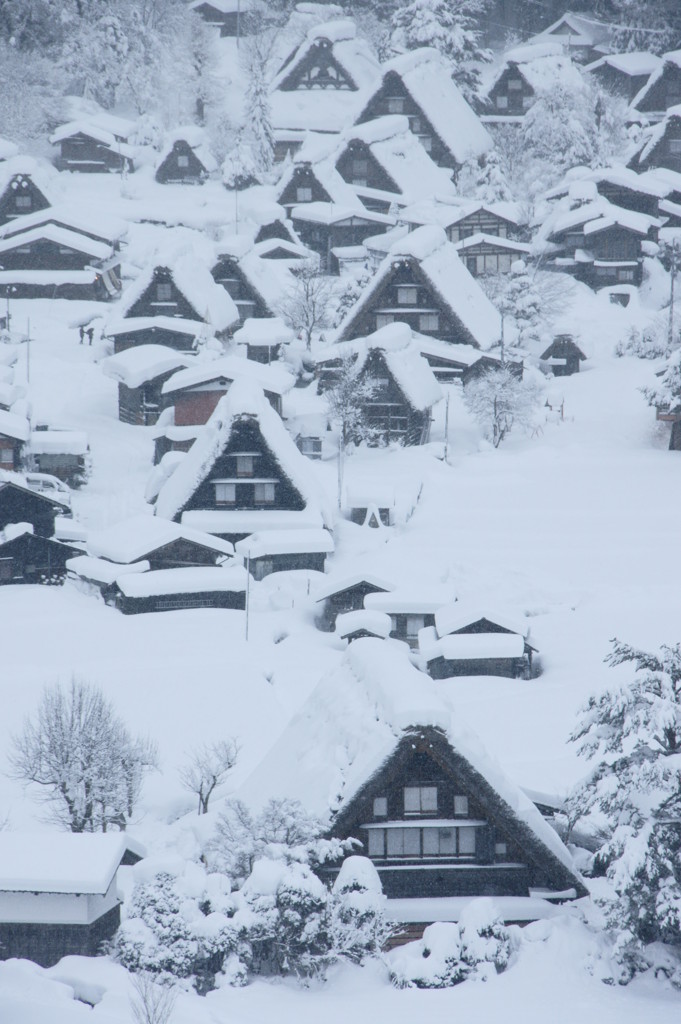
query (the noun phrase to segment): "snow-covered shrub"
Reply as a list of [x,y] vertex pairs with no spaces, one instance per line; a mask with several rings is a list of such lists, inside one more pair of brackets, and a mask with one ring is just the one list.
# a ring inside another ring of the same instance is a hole
[[669,354],[668,332],[665,324],[658,319],[643,329],[638,328],[634,326],[630,327],[625,338],[617,343],[614,353],[618,358],[630,355],[642,359],[656,359]]
[[379,876],[374,865],[367,857],[351,856],[345,859],[333,886],[330,904],[330,921],[329,925],[334,956],[362,964],[368,957],[378,955],[391,930],[385,919],[384,911],[385,901]]
[[485,371],[467,383],[464,389],[464,404],[481,426],[485,437],[497,447],[515,425],[529,427],[533,424],[541,395],[541,386],[534,374],[526,369],[522,379],[506,364]]
[[459,923],[437,923],[425,928],[422,939],[394,949],[387,956],[391,980],[397,987],[442,988],[450,987],[470,978],[486,981],[493,973],[501,973],[508,966],[511,945],[508,932],[489,898],[474,899],[465,908]]

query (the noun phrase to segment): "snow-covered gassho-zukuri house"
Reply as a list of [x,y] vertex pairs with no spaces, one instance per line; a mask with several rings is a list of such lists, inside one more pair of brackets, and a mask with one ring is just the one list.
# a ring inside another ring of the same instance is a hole
[[338,330],[338,340],[348,340],[368,335],[396,321],[407,323],[414,331],[452,343],[462,343],[485,349],[499,341],[501,326],[499,314],[463,264],[453,244],[448,241],[442,227],[422,226],[395,243],[358,301],[349,311]]
[[0,224],[50,207],[48,176],[36,161],[30,158],[22,157],[5,162],[0,172]]
[[561,53],[559,44],[548,43],[522,46],[508,52],[504,62],[498,70],[486,93],[487,107],[483,110],[482,121],[499,124],[521,121],[525,114],[541,95],[559,85],[569,92],[584,91],[585,83],[580,72],[568,56]]
[[113,338],[115,354],[138,344],[161,344],[180,351],[192,351],[198,338],[208,338],[212,335],[223,335],[239,320],[239,312],[225,290],[215,283],[209,270],[198,262],[195,254],[184,253],[176,259],[149,267],[125,290],[112,318],[105,328],[107,336]]
[[133,123],[101,111],[92,118],[71,121],[57,128],[49,138],[51,144],[59,147],[59,155],[55,157],[54,164],[60,170],[93,173],[121,172],[134,169],[135,148],[126,143],[135,128]]
[[120,896],[116,883],[119,866],[136,864],[145,854],[145,850],[125,833],[92,834],[86,833],[22,833],[7,831],[0,833],[0,959],[27,958],[47,968],[69,955],[98,956],[102,942],[112,938],[120,923]]
[[629,162],[628,167],[635,171],[640,172],[660,167],[677,172],[681,172],[681,103],[669,110],[662,121],[644,133],[642,140],[636,152]]
[[238,378],[220,401],[192,447],[160,489],[154,509],[157,515],[221,537],[234,543],[258,531],[321,528],[330,525],[331,520],[309,461],[300,453],[277,413],[273,410],[259,387],[250,381]]
[[203,184],[208,177],[217,170],[217,162],[209,148],[205,132],[198,125],[188,125],[173,131],[167,138],[158,159],[154,179],[161,184],[189,184],[198,185]]
[[[387,900],[387,917],[396,923],[413,922],[423,926],[435,920],[457,920],[468,899],[489,895],[506,921],[522,922],[561,913],[559,904],[588,894],[567,849],[536,807],[465,728],[431,680],[411,665],[405,647],[373,639],[357,639],[348,646],[342,664],[325,676],[237,795],[251,806],[260,806],[273,796],[299,799],[307,811],[328,822],[328,836],[358,841],[353,852],[369,856],[378,871]],[[338,865],[321,869],[329,880],[338,872]]]
[[532,673],[532,658],[537,649],[529,643],[530,626],[512,620],[503,615],[466,607],[458,603],[442,607],[435,612],[433,625],[424,627],[418,634],[419,652],[430,676],[436,680],[460,676],[497,676],[511,678],[529,678]]
[[630,120],[645,118],[647,122],[663,120],[670,108],[681,104],[681,49],[662,54],[662,64],[650,77],[638,94],[633,99],[629,113]]
[[608,54],[591,63],[584,69],[607,91],[630,102],[635,98],[646,85],[652,74],[658,70],[662,62],[660,57],[649,52],[633,52]]
[[479,158],[492,148],[492,139],[451,78],[451,69],[435,49],[424,47],[398,56],[382,65],[382,80],[366,103],[357,119],[357,123],[364,123],[386,115],[406,115],[409,121],[409,128],[435,163],[456,173],[465,160]]

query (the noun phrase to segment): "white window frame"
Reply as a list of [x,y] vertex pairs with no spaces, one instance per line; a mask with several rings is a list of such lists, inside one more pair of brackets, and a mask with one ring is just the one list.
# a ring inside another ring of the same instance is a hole
[[232,482],[225,482],[223,481],[214,483],[215,491],[215,500],[217,504],[232,505],[236,503],[236,484]]

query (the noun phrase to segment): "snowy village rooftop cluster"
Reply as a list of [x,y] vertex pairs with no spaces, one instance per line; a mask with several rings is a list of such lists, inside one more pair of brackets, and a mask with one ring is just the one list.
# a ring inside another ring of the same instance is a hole
[[[570,14],[481,69],[476,63],[454,75],[446,48],[422,45],[397,18],[402,50],[381,61],[373,44],[340,9],[299,3],[274,43],[268,12],[256,1],[196,0],[188,8],[212,30],[208,48],[233,59],[235,38],[247,53],[243,83],[236,72],[232,93],[244,101],[240,126],[222,146],[204,96],[194,124],[172,125],[163,133],[71,96],[67,119],[50,134],[53,163],[19,153],[11,141],[0,144],[0,291],[8,295],[0,357],[0,584],[65,583],[127,615],[221,608],[247,619],[283,578],[305,588],[306,609],[329,650],[344,652],[343,663],[323,680],[242,789],[256,807],[274,777],[291,800],[304,796],[336,854],[316,866],[323,881],[343,893],[342,855],[362,846],[398,921],[424,926],[434,920],[458,920],[471,897],[495,896],[505,920],[535,920],[588,893],[569,853],[548,821],[553,809],[521,792],[461,729],[455,730],[437,683],[475,675],[534,681],[542,670],[526,616],[519,609],[469,604],[435,573],[418,587],[396,568],[394,581],[374,572],[370,557],[352,573],[341,560],[345,531],[406,532],[421,495],[419,480],[397,482],[383,467],[391,450],[424,446],[447,463],[449,398],[459,392],[495,447],[514,426],[532,425],[545,378],[571,376],[590,355],[589,345],[560,326],[555,309],[574,282],[621,306],[636,302],[639,285],[666,272],[681,219],[681,59],[678,53],[615,53],[612,27]],[[30,383],[17,380],[18,341],[10,304],[14,299],[71,301],[74,343],[93,348],[104,380],[116,389],[119,421],[153,443],[153,464],[136,513],[94,529],[79,523],[70,488],[86,488],[92,460],[84,433],[33,420]],[[67,952],[91,953],[121,925],[115,871],[144,857],[141,847],[110,837],[72,837],[59,850],[63,870],[53,877],[34,843],[0,835],[0,940],[3,954],[53,963]],[[652,402],[672,426],[672,447],[681,447],[678,359],[672,356]],[[359,445],[378,450],[372,478],[355,477],[347,452]],[[124,956],[131,956],[141,925],[128,921],[119,934]],[[312,710],[319,724],[315,747],[301,760]],[[445,417],[444,448],[430,439],[435,416]],[[247,918],[247,889],[224,918]],[[346,749],[347,764],[328,763],[327,750]],[[329,495],[327,465],[337,465],[337,493]],[[358,705],[372,725],[355,732]],[[300,864],[300,886],[318,884]],[[229,902],[216,892],[219,917]],[[524,187],[534,181],[531,210]]]

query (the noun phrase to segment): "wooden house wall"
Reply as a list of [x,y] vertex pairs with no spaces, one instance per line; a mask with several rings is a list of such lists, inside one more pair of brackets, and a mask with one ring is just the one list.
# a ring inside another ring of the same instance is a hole
[[484,241],[478,244],[469,246],[459,254],[470,274],[474,277],[490,274],[510,273],[513,263],[527,255],[522,249],[513,250],[507,246],[503,247]]
[[622,227],[616,225],[591,235],[585,239],[585,246],[598,260],[609,260],[632,261],[641,258],[641,237]]
[[[374,380],[375,386],[373,394],[364,401],[364,414],[367,425],[375,432],[373,443],[389,443],[395,441],[408,445],[424,444],[428,438],[430,422],[430,413],[413,408],[392,375],[381,352],[374,349],[369,355],[359,375],[359,381]],[[356,440],[361,440],[361,434]]]
[[[211,272],[213,279],[225,289],[233,300],[239,312],[239,327],[243,324],[247,318],[267,318],[275,315],[263,298],[248,279],[237,260],[226,257],[221,257]],[[235,324],[232,330],[237,329]]]
[[21,584],[59,584],[67,577],[65,565],[67,560],[81,554],[79,550],[45,537],[24,534],[0,546],[0,585]]
[[20,958],[30,960],[44,967],[51,967],[64,957],[72,955],[85,956],[95,956],[99,954],[103,942],[112,938],[120,924],[120,907],[116,906],[90,925],[29,924],[0,923],[0,959]]
[[223,555],[213,548],[202,545],[195,541],[184,538],[180,538],[145,554],[144,558],[149,561],[151,570],[188,567],[215,566]]
[[338,273],[338,264],[333,258],[331,250],[337,247],[356,246],[362,245],[365,239],[385,231],[386,225],[378,224],[374,221],[367,221],[360,216],[352,216],[341,222],[330,224],[304,220],[304,215],[293,219],[293,225],[303,244],[319,254],[322,260],[323,269],[328,273]]
[[[179,317],[190,320],[203,321],[204,317],[200,315],[178,288],[173,279],[169,269],[162,267],[158,267],[154,270],[153,279],[143,293],[133,304],[126,314],[126,318],[162,316]],[[158,286],[165,288],[170,287],[170,299],[158,298]]]
[[38,239],[24,244],[19,236],[16,240],[16,247],[3,252],[1,258],[2,265],[6,271],[17,270],[83,270],[92,264],[92,255],[69,246],[61,245],[49,239]]
[[483,209],[476,211],[461,219],[447,228],[446,233],[449,240],[453,242],[457,242],[478,233],[490,234],[502,238],[511,237],[516,226],[511,222],[489,211]]
[[[330,202],[332,198],[320,182],[310,164],[300,164],[295,167],[291,178],[279,196],[278,201],[280,205],[286,208],[289,214],[292,207],[307,202]],[[299,189],[311,189],[311,195],[309,199],[299,198]]]
[[496,113],[503,115],[516,116],[524,114],[534,101],[536,94],[515,63],[511,61],[489,92],[488,97],[490,102]]
[[[360,302],[360,307],[343,332],[344,340],[367,336],[388,323],[397,321],[406,322],[414,331],[454,343],[470,344],[478,347],[477,343],[458,319],[453,311],[435,291],[421,269],[418,260],[406,259],[394,262],[368,303]],[[417,287],[417,302],[413,305],[399,304],[399,286],[411,286]],[[432,312],[438,315],[437,327],[430,327],[424,317]]]
[[116,172],[132,164],[129,160],[107,145],[82,133],[78,133],[73,136],[63,139],[60,144],[60,155],[55,162],[57,167],[61,170],[69,170],[81,172]]
[[378,161],[367,144],[360,140],[354,139],[349,142],[339,157],[335,165],[338,172],[347,183],[356,187],[363,187],[400,194],[401,190],[397,184],[385,169]]
[[0,485],[0,531],[10,524],[26,522],[33,525],[35,534],[46,537],[51,537],[54,532],[54,520],[56,516],[68,510],[44,497],[27,489],[20,488],[10,484]]
[[619,207],[655,217],[658,213],[658,197],[607,181],[597,182],[598,193],[614,205]]
[[119,593],[116,598],[116,605],[123,614],[135,614],[201,608],[215,608],[245,610],[245,591],[207,591],[200,592],[168,594],[145,597],[129,597]]
[[[208,176],[206,169],[190,145],[184,140],[178,140],[174,144],[172,149],[158,168],[155,175],[155,180],[160,183],[181,183],[202,184]],[[180,166],[179,157],[186,158],[187,166]]]
[[133,425],[148,426],[156,423],[163,407],[162,386],[175,371],[171,371],[146,382],[138,388],[131,388],[119,381],[118,387],[119,421]]
[[[305,508],[305,501],[300,493],[286,476],[274,455],[268,450],[256,420],[244,419],[234,423],[228,446],[216,460],[207,478],[199,486],[181,510],[205,510],[224,511],[234,509],[267,509],[301,511]],[[276,480],[274,502],[256,502],[253,485],[249,483],[248,477],[237,477],[236,453],[260,452],[254,462],[254,477]],[[236,487],[236,500],[234,504],[224,504],[216,502],[214,480],[238,481]]]
[[255,244],[265,241],[271,240],[276,238],[292,242],[295,240],[291,232],[281,220],[276,220],[260,227],[254,240]]
[[638,162],[638,168],[644,170],[659,167],[663,167],[681,173],[681,118],[671,117],[662,137],[644,160]]
[[367,594],[386,592],[382,588],[366,581],[361,581],[351,587],[331,595],[325,600],[319,622],[321,628],[328,630],[333,630],[338,615],[364,609],[364,599]]
[[28,174],[15,174],[0,198],[0,225],[21,216],[37,212],[49,208],[50,204],[44,195],[34,183]]
[[334,56],[330,40],[321,38],[315,42],[278,87],[283,92],[311,90],[357,91],[357,86],[351,77]]
[[637,106],[637,109],[643,112],[657,112],[666,110],[681,103],[681,69],[676,64],[669,62],[664,65],[662,74],[649,90],[646,95]]
[[301,552],[289,554],[267,555],[252,559],[250,563],[250,569],[254,579],[261,580],[272,573],[284,571],[305,570],[324,572],[326,559],[326,554],[322,552]]
[[428,673],[434,679],[443,679],[461,676],[497,676],[509,678],[527,678],[529,667],[526,658],[504,658],[448,660],[442,657],[438,657],[428,662]]
[[395,71],[389,71],[384,77],[382,85],[369,102],[358,119],[358,123],[364,123],[388,114],[402,114],[408,117],[410,131],[417,136],[433,161],[439,166],[457,170],[459,166],[452,153],[439,136],[423,108],[412,97],[400,76]]
[[66,452],[34,453],[32,457],[38,472],[50,474],[57,477],[71,487],[76,488],[83,485],[86,478],[86,461],[83,455]]
[[0,434],[0,470],[6,470],[10,471],[18,469],[20,465],[21,455],[23,444],[19,439],[8,437]]
[[165,327],[155,326],[151,326],[134,331],[113,335],[115,354],[139,345],[148,344],[163,345],[177,351],[184,352],[193,351],[195,335],[177,330],[170,330]]
[[592,75],[605,90],[614,95],[624,98],[627,102],[631,102],[638,93],[645,85],[649,78],[650,74],[633,75],[623,72],[608,64],[605,64],[591,72]]
[[413,613],[389,613],[393,624],[390,635],[393,638],[402,640],[407,643],[412,647],[416,647],[418,643],[418,636],[408,630],[408,620],[416,618],[422,620],[419,628],[431,626],[435,625],[435,618],[433,613],[425,613],[415,612]]

